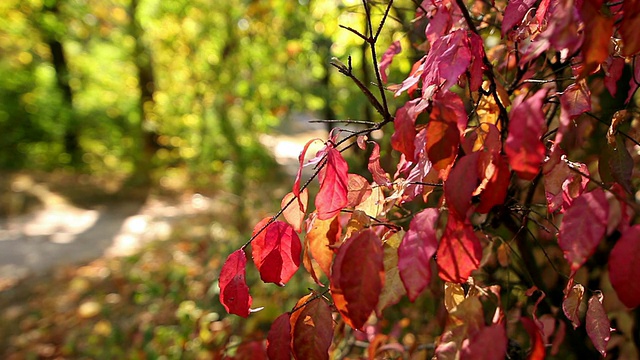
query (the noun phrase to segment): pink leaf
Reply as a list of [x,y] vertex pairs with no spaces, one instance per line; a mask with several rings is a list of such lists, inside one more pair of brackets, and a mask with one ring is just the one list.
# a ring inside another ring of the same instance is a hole
[[598,188],[593,191],[583,194],[574,200],[573,204],[567,209],[563,217],[558,238],[559,246],[563,251],[565,257],[570,264],[573,272],[583,265],[586,260],[592,255],[602,239],[606,231],[608,217],[609,205],[603,190]]
[[548,212],[552,213],[560,209],[562,213],[573,203],[574,199],[581,195],[584,191],[589,181],[589,179],[571,170],[569,166],[576,168],[585,175],[589,175],[589,171],[585,164],[577,163],[569,163],[563,153],[561,148],[555,151],[543,166],[545,194],[547,201]]
[[415,215],[411,221],[409,229],[405,234],[398,249],[398,267],[401,279],[408,294],[409,300],[413,302],[428,285],[431,278],[431,259],[437,250],[438,244],[436,233],[437,220],[439,215],[438,209],[432,208],[427,208]]
[[268,225],[263,231],[256,235],[272,218],[264,218],[254,229],[254,234],[255,238],[252,242],[252,257],[260,273],[262,279],[265,283],[270,282],[280,285],[283,285],[289,281],[300,265],[302,247],[298,236],[290,224],[280,221],[275,221]]
[[371,196],[372,190],[371,186],[367,180],[363,177],[359,175],[355,174],[348,174],[348,181],[347,185],[348,191],[347,196],[348,202],[347,207],[356,207],[367,199]]
[[238,249],[228,256],[221,270],[219,279],[220,297],[220,301],[223,305],[228,313],[235,314],[246,318],[249,314],[249,310],[252,303],[252,298],[249,293],[249,289],[246,283],[245,277],[246,271],[246,257],[245,253],[242,249]]
[[515,26],[520,24],[524,17],[527,12],[532,8],[536,1],[537,0],[509,0],[506,8],[504,14],[504,18],[502,24],[502,35],[504,36]]
[[291,336],[290,313],[286,312],[278,317],[272,324],[267,336],[267,346],[266,344],[268,358],[271,360],[291,360]]
[[640,254],[640,225],[635,225],[628,228],[624,231],[612,250],[609,259],[609,274],[612,285],[623,304],[630,308],[634,308],[640,305],[640,273],[640,263],[637,258],[637,254]]
[[543,110],[543,101],[546,95],[546,90],[542,89],[529,98],[520,102],[515,101],[509,116],[509,133],[505,145],[505,151],[508,157],[510,166],[516,173],[521,178],[525,180],[532,180],[536,175],[544,158],[546,149],[541,139],[546,127]]
[[318,214],[319,219],[324,220],[332,218],[348,205],[348,166],[346,162],[339,151],[332,147],[327,150],[326,161],[326,165],[319,175],[320,189],[315,200],[315,204]]
[[483,73],[486,68],[484,61],[485,52],[484,49],[484,42],[480,36],[472,32],[469,39],[470,41],[470,47],[472,58],[471,64],[469,69],[470,77],[469,82],[469,86],[471,91],[477,91],[480,87],[482,83],[483,77]]
[[444,195],[450,211],[460,219],[465,219],[467,215],[467,211],[471,208],[471,203],[472,195],[478,184],[477,172],[478,166],[479,152],[475,152],[459,159],[455,164],[444,184]]
[[392,63],[394,56],[401,52],[402,49],[399,41],[395,41],[384,53],[379,64],[379,69],[380,73],[383,83],[387,83],[387,73],[386,71],[389,65]]
[[482,254],[482,248],[479,240],[473,230],[471,224],[459,220],[452,214],[450,214],[448,220],[446,228],[439,245],[437,252],[437,262],[439,269],[439,275],[442,280],[457,283],[462,283],[466,281],[473,271],[479,267]]
[[589,337],[592,341],[596,349],[601,353],[603,357],[606,357],[606,349],[610,336],[611,331],[609,318],[608,318],[602,303],[603,299],[602,293],[597,292],[589,300],[586,318],[586,330]]
[[310,145],[314,142],[320,139],[312,139],[307,142],[299,155],[299,165],[292,192],[295,196],[299,196],[300,194],[300,185],[302,173],[304,165],[304,161],[306,153]]
[[459,77],[468,69],[471,59],[471,54],[468,44],[467,31],[460,29],[439,38],[434,42],[425,62],[427,64],[424,71],[423,92],[422,97],[423,101],[427,101],[431,99],[438,89],[447,90],[456,83]]
[[506,333],[504,325],[500,324],[495,324],[483,328],[467,340],[463,341],[462,348],[460,354],[460,359],[489,360],[501,360],[505,359],[507,348],[508,339]]

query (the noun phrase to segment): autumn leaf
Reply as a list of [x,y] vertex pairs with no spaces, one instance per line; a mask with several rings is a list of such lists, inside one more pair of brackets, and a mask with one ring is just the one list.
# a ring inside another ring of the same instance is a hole
[[451,213],[448,219],[447,225],[436,252],[439,271],[439,275],[442,280],[457,283],[461,283],[465,282],[474,270],[478,269],[482,255],[482,248],[480,242],[475,234],[471,225],[458,219]]
[[532,180],[538,172],[545,155],[546,149],[541,139],[546,127],[543,110],[543,101],[546,95],[544,88],[525,100],[515,101],[513,107],[509,114],[509,133],[505,145],[505,150],[511,167],[521,179],[528,180]]
[[580,308],[584,294],[584,287],[580,284],[575,284],[566,292],[563,300],[562,307],[563,311],[567,317],[572,323],[574,329],[581,325],[580,316]]
[[584,28],[585,38],[582,47],[583,58],[584,64],[581,71],[581,76],[584,77],[592,73],[597,70],[601,63],[605,61],[609,55],[609,46],[613,32],[614,19],[603,15],[600,11],[601,1],[585,1],[582,6],[581,13],[584,23]]
[[586,330],[589,337],[592,341],[596,349],[601,353],[603,357],[606,357],[606,350],[607,344],[610,339],[610,335],[611,331],[609,318],[608,318],[602,303],[603,301],[603,296],[601,292],[597,292],[589,299],[586,317]]
[[299,160],[299,164],[296,176],[293,187],[292,192],[295,196],[300,196],[300,186],[302,174],[305,163],[305,156],[308,149],[315,141],[321,141],[317,139],[312,139],[307,142],[303,148],[303,149],[299,155],[298,160]]
[[376,313],[378,317],[382,317],[382,311],[388,307],[399,302],[406,293],[403,283],[400,276],[398,262],[399,257],[398,252],[398,248],[402,240],[404,232],[395,232],[390,235],[385,235],[386,239],[383,244],[383,258],[385,277],[384,285],[381,291],[379,300],[376,309]]
[[292,347],[294,358],[302,360],[313,359],[329,359],[329,348],[331,345],[333,337],[333,320],[330,308],[326,302],[320,298],[314,298],[310,296],[306,296],[299,300],[295,307],[300,309],[293,312],[290,319],[291,329]]
[[246,255],[243,249],[238,249],[229,255],[222,267],[219,279],[220,297],[220,301],[223,305],[228,313],[235,314],[246,318],[249,314],[252,302],[252,298],[249,293],[249,289],[246,283],[245,277],[246,271]]
[[503,324],[495,324],[483,328],[463,342],[460,354],[460,359],[489,360],[504,360],[506,354],[508,341],[505,328]]
[[316,261],[321,269],[329,278],[331,266],[334,256],[334,252],[331,248],[339,239],[341,231],[340,223],[337,216],[330,219],[323,220],[314,216],[305,239],[312,256]]
[[291,334],[290,313],[286,312],[279,316],[272,324],[267,336],[267,343],[266,347],[269,360],[290,360],[291,356]]
[[558,243],[571,267],[573,272],[583,265],[586,260],[591,256],[604,236],[607,227],[608,211],[609,205],[603,190],[599,188],[588,193],[584,193],[574,200],[572,204],[566,211],[562,220],[558,237]]
[[[268,217],[259,222],[254,229],[252,245],[252,257],[260,273],[261,279],[266,283],[271,282],[282,286],[289,281],[300,265],[302,247],[298,236],[291,225],[281,221],[274,221],[265,228],[264,227],[272,219]],[[258,233],[263,228],[264,230]]]
[[502,35],[505,36],[514,26],[519,25],[522,21],[526,13],[532,8],[536,1],[537,0],[510,0],[508,3],[504,13],[504,18],[502,24]]
[[326,161],[326,165],[319,174],[320,189],[315,199],[315,204],[319,219],[324,220],[332,218],[342,210],[348,203],[348,166],[346,162],[339,151],[332,147],[327,149]]
[[379,63],[379,70],[383,83],[387,83],[387,73],[386,71],[388,67],[392,62],[394,57],[401,52],[402,49],[399,41],[394,41],[385,52],[382,57]]
[[529,318],[524,317],[520,319],[520,321],[527,332],[530,338],[531,348],[528,359],[531,360],[543,360],[546,354],[545,345],[543,341],[542,336],[535,323]]
[[408,294],[409,300],[413,302],[428,285],[431,278],[431,259],[437,250],[438,242],[436,235],[436,228],[439,215],[438,209],[432,208],[427,208],[414,215],[408,230],[403,237],[402,241],[398,249],[398,267],[401,279]]
[[634,308],[640,305],[640,273],[640,262],[638,262],[637,256],[640,252],[640,225],[635,225],[626,229],[618,240],[610,253],[608,265],[611,283],[622,303],[629,308]]
[[553,149],[559,148],[564,137],[564,134],[568,132],[570,128],[571,121],[584,113],[591,110],[591,94],[585,80],[583,79],[568,86],[560,97],[561,108],[561,112],[559,120],[559,124],[554,142]]
[[489,212],[493,207],[504,203],[511,178],[507,160],[497,152],[491,153],[485,152],[481,154],[481,160],[489,157],[490,161],[481,161],[481,163],[488,163],[485,167],[480,166],[482,183],[484,188],[480,194],[480,202],[475,209],[476,212],[484,214]]
[[304,221],[304,217],[307,209],[308,199],[308,192],[306,188],[301,192],[300,192],[298,201],[288,206],[286,205],[295,198],[295,194],[292,192],[288,193],[281,201],[281,208],[284,208],[283,215],[287,221],[294,229],[298,233],[302,232],[302,228]]
[[347,189],[348,189],[347,196],[348,201],[346,207],[355,207],[364,202],[367,198],[371,196],[372,190],[371,186],[367,180],[363,177],[359,175],[355,174],[348,174],[348,178]]
[[393,149],[405,155],[406,159],[409,161],[414,161],[414,155],[415,151],[414,140],[417,133],[415,127],[415,123],[417,115],[414,110],[416,103],[415,101],[410,101],[396,111],[396,114],[394,120],[394,131],[391,137],[391,145]]
[[384,282],[384,268],[382,243],[377,234],[372,229],[365,229],[353,235],[342,244],[339,249],[332,267],[331,278],[331,290],[335,304],[346,323],[355,329],[361,330],[371,314],[376,308]]
[[448,177],[444,183],[444,194],[449,210],[453,213],[460,219],[465,219],[467,215],[467,211],[471,208],[471,201],[473,193],[478,184],[478,161],[480,156],[480,152],[475,152],[461,158],[456,162]]
[[434,97],[433,108],[430,115],[430,120],[427,126],[426,143],[427,153],[429,159],[437,170],[441,170],[446,168],[453,162],[457,155],[460,142],[460,133],[466,128],[467,116],[461,99],[456,93],[446,91],[441,95]]
[[640,38],[638,35],[638,25],[640,22],[640,0],[625,0],[623,3],[623,17],[619,28],[619,32],[623,41],[622,54],[628,57],[637,54],[640,50]]

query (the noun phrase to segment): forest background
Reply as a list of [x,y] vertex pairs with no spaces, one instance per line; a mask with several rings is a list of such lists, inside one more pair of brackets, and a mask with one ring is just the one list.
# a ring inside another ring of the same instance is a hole
[[[215,201],[211,209],[174,223],[168,241],[122,259],[105,258],[49,269],[46,275],[16,279],[9,276],[1,280],[2,321],[0,347],[3,358],[88,356],[99,358],[165,356],[196,358],[238,343],[247,334],[257,337],[267,329],[271,313],[247,325],[227,316],[215,299],[221,258],[245,239],[252,223],[284,195],[281,181],[284,174],[264,140],[264,134],[305,132],[305,119],[368,119],[373,111],[364,97],[330,66],[331,57],[345,58],[350,55],[365,81],[371,81],[373,73],[363,44],[338,25],[364,29],[366,19],[358,1],[316,0],[225,1],[209,0],[9,0],[0,2],[0,163],[2,194],[3,235],[9,232],[11,220],[44,208],[48,200],[32,190],[43,184],[52,194],[80,208],[93,209],[108,203],[131,201],[142,203],[153,197],[169,201],[197,195]],[[410,1],[398,1],[394,22],[384,34],[384,39],[405,38],[416,6]],[[395,61],[397,73],[410,71],[410,51]],[[268,289],[264,297],[275,296]]]

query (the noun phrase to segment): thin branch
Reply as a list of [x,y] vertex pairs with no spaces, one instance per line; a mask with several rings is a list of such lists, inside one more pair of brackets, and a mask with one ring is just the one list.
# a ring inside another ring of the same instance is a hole
[[[632,137],[626,133],[618,129],[617,132],[637,145],[640,146],[640,142]],[[605,121],[601,119],[592,113],[590,112],[585,112],[585,114],[595,119],[608,127],[612,126],[611,125]]]
[[321,298],[327,294],[330,290],[331,289],[327,287],[324,291],[320,293],[316,292],[315,293],[314,295],[302,304],[293,308],[290,312],[290,314],[291,314],[303,308],[311,302]]
[[367,125],[371,126],[376,124],[376,122],[363,120],[350,120],[352,119],[342,120],[338,119],[334,120],[317,119],[315,120],[311,120],[308,122],[313,123],[337,123],[356,124]]
[[339,26],[339,27],[349,31],[359,37],[366,42],[369,42],[369,38],[368,38],[357,30],[354,29],[348,26],[340,25]]
[[618,199],[618,200],[623,202],[630,206],[636,213],[640,213],[640,206],[635,202],[626,197],[622,196],[616,192],[608,188],[606,184],[592,177],[591,175],[583,173],[580,169],[570,164],[567,165],[571,171],[575,172],[588,179],[601,188],[608,191]]

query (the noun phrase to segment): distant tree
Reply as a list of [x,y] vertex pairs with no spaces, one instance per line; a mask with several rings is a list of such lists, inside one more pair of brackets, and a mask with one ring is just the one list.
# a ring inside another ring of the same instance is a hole
[[[265,352],[272,359],[323,359],[362,356],[370,358],[427,358],[427,354],[439,359],[594,358],[600,356],[638,358],[640,345],[640,285],[640,264],[635,257],[640,249],[639,205],[637,201],[640,120],[635,99],[640,80],[640,38],[638,34],[640,2],[631,0],[613,2],[564,0],[473,2],[446,0],[416,2],[415,23],[425,38],[410,44],[421,54],[408,75],[399,81],[387,74],[395,56],[403,53],[401,40],[378,49],[380,36],[393,11],[393,2],[362,2],[367,31],[344,27],[369,47],[373,86],[354,69],[351,57],[333,60],[332,65],[361,91],[378,114],[369,120],[343,122],[367,126],[361,130],[334,130],[317,154],[300,153],[300,167],[291,192],[283,198],[281,210],[257,223],[250,239],[226,259],[219,278],[220,300],[228,312],[247,318],[254,305],[245,279],[248,247],[263,282],[285,285],[302,265],[319,287],[274,321],[265,342],[246,341],[235,350],[238,358],[248,349]],[[367,178],[350,172],[342,151],[357,146],[368,159]],[[394,160],[395,168],[382,168],[380,155]],[[304,165],[316,169],[308,180],[301,177]],[[307,188],[317,178],[320,190],[312,197]],[[380,142],[370,139],[375,130],[388,134]],[[388,99],[401,97],[405,103],[394,109]],[[393,153],[379,153],[389,140]],[[395,322],[398,312],[412,322]]]

